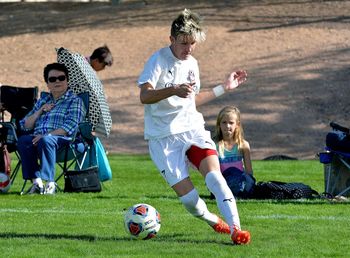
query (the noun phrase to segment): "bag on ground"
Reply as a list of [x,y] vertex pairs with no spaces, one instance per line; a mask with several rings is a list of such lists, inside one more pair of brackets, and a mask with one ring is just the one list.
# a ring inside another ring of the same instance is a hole
[[99,178],[101,182],[107,181],[112,179],[112,173],[110,165],[104,148],[99,138],[97,137],[96,136],[94,142],[97,158],[97,162]]
[[313,189],[308,185],[298,182],[289,183],[277,181],[269,181],[267,182],[258,182],[254,189],[254,198],[257,199],[300,199],[302,198],[311,199],[319,197],[319,193]]
[[99,180],[102,182],[107,181],[112,179],[112,173],[108,159],[104,148],[99,138],[98,137],[94,137],[93,149],[92,147],[90,151],[91,153],[92,154],[86,156],[84,161],[82,165],[83,170],[92,166],[97,166],[98,168],[98,172]]
[[101,190],[101,186],[100,181],[98,175],[98,169],[95,165],[95,167],[91,167],[86,169],[70,171],[65,172],[64,176],[65,182],[64,192],[100,192]]

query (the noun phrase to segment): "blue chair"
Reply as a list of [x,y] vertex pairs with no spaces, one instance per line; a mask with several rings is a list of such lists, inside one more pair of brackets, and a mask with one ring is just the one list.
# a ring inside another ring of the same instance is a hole
[[338,124],[333,122],[329,123],[333,131],[327,134],[326,141],[326,146],[324,151],[319,154],[319,159],[322,164],[324,164],[324,172],[325,190],[325,194],[332,196],[345,196],[350,197],[350,152],[347,150],[350,150],[350,140],[345,137],[350,137],[349,129]]
[[[88,122],[89,98],[89,92],[82,92],[84,93],[77,94],[83,101],[85,108],[87,111],[85,118],[79,125],[76,133],[68,144],[57,151],[56,156],[56,161],[58,168],[62,171],[56,171],[56,177],[55,181],[59,192],[61,189],[58,185],[59,180],[61,179],[68,170],[72,170],[73,167],[75,171],[83,169],[83,165],[86,159],[87,160],[93,161],[94,150],[93,145],[92,125]],[[27,193],[25,190],[27,179],[24,179],[24,183],[20,193],[21,195]],[[41,97],[49,93],[45,92],[41,92]],[[92,166],[95,164],[87,164]]]

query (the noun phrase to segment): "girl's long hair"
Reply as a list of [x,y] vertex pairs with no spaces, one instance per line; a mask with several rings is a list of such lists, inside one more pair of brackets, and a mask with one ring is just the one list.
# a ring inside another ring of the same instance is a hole
[[239,152],[242,148],[244,143],[244,134],[242,125],[241,120],[240,112],[238,108],[234,106],[226,106],[218,114],[215,128],[214,141],[218,144],[218,148],[219,156],[223,158],[224,152],[224,145],[223,136],[222,132],[220,128],[220,124],[224,116],[235,115],[236,115],[237,122],[239,125],[235,130],[233,137],[233,140],[237,143],[238,147]]

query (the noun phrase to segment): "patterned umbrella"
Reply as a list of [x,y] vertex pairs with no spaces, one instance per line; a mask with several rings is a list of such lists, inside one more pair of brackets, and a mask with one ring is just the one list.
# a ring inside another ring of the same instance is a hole
[[110,134],[112,123],[109,107],[104,94],[103,86],[96,73],[91,66],[87,61],[85,57],[77,53],[70,52],[70,51],[62,47],[56,50],[57,52],[57,62],[65,64],[69,71],[69,86],[76,94],[87,91],[89,92],[89,119],[93,127],[94,131],[104,134],[107,136]]

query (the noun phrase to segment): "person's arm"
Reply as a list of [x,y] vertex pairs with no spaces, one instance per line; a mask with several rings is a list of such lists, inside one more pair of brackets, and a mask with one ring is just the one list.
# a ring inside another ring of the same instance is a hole
[[246,71],[240,70],[239,71],[231,72],[226,79],[223,85],[218,85],[211,89],[202,89],[200,93],[196,95],[196,105],[198,106],[206,103],[220,96],[229,91],[231,91],[236,88],[241,84],[246,81],[247,77],[247,75]]
[[193,85],[187,84],[175,85],[161,89],[154,89],[152,85],[149,83],[145,83],[140,86],[140,100],[142,104],[151,104],[156,103],[162,100],[175,95],[182,98],[186,98],[190,96],[193,91],[192,86]]
[[31,115],[25,118],[24,124],[24,128],[30,130],[34,128],[36,120],[45,112],[47,112],[51,110],[53,108],[54,104],[44,104],[36,111]]
[[[54,136],[52,135],[66,136],[67,134],[67,133],[64,129],[60,128],[56,129],[46,134],[47,135],[49,135]],[[39,141],[40,139],[46,135],[34,135],[36,136],[32,139],[32,142],[35,146]]]
[[48,133],[48,135],[54,135],[65,136],[67,135],[67,131],[65,131],[65,130],[61,128],[58,128]]
[[[68,106],[65,122],[62,125],[62,126],[54,130],[47,132],[46,136],[47,135],[51,135],[68,136],[73,135],[74,131],[76,131],[78,127],[78,123],[82,121],[86,111],[84,106],[82,100],[78,98],[77,98],[73,100],[72,101]],[[41,138],[46,135],[36,135],[33,139],[32,141],[35,146]],[[48,105],[47,103],[43,106]],[[48,111],[46,107],[45,109],[47,111]]]
[[40,109],[31,115],[32,116],[27,117],[24,123],[25,130],[26,129],[33,129],[36,121],[42,114],[43,112],[42,108]]
[[251,159],[250,150],[250,146],[248,142],[246,141],[245,140],[244,144],[243,148],[242,148],[244,164],[245,172],[250,175],[253,176],[253,172]]

